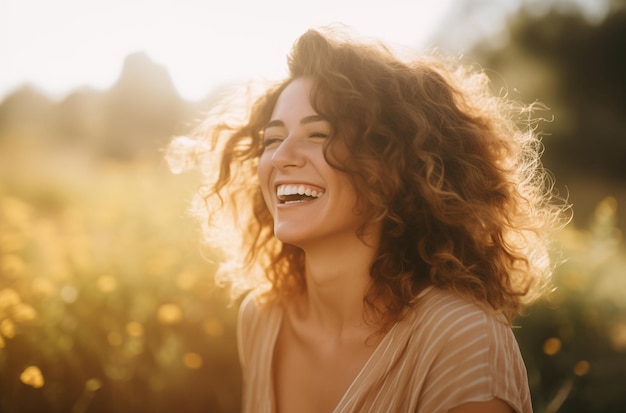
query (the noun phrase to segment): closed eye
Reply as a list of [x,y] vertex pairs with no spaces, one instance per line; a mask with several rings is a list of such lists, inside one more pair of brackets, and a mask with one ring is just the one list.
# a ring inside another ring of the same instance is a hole
[[266,148],[274,146],[281,143],[283,139],[284,138],[278,137],[268,137],[263,140],[263,147]]

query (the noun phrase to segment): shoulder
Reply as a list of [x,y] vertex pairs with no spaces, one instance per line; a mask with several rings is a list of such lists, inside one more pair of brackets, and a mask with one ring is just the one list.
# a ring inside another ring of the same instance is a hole
[[420,297],[413,309],[411,316],[420,329],[426,329],[430,331],[430,339],[446,341],[462,338],[466,339],[481,336],[485,339],[511,335],[511,329],[505,317],[491,308],[488,304],[480,302],[452,291],[433,287]]
[[428,356],[427,362],[429,366],[424,384],[425,402],[432,411],[438,411],[435,406],[447,406],[451,408],[469,402],[483,402],[495,398],[503,400],[517,412],[526,412],[530,402],[526,370],[513,332],[505,317],[486,305],[451,291],[432,288],[415,305],[417,323],[413,335],[425,337],[417,343]]
[[260,323],[271,308],[271,304],[264,299],[263,294],[256,291],[251,291],[245,296],[240,305],[238,313],[238,335],[241,337],[246,338],[246,336],[253,335],[255,330],[258,328]]
[[258,295],[254,292],[249,292],[244,298],[241,303],[239,308],[238,317],[239,325],[245,324],[247,325],[252,322],[258,315]]
[[504,315],[494,310],[487,304],[481,303],[452,291],[434,288],[423,297],[416,310],[422,318],[419,328],[427,330],[431,345],[450,358],[460,357],[465,358],[471,357],[482,358],[485,362],[498,364],[504,359],[521,359],[519,348],[511,327]]
[[237,336],[239,355],[241,364],[244,366],[246,361],[250,359],[252,353],[259,343],[267,341],[269,336],[271,338],[275,332],[280,326],[281,312],[279,307],[275,304],[265,299],[264,294],[257,291],[252,291],[245,296],[240,305],[238,315],[237,332]]
[[252,340],[252,336],[254,335],[254,326],[258,323],[259,311],[258,294],[253,291],[247,294],[241,302],[238,313],[237,332],[238,351],[241,364],[245,366],[245,362],[249,357],[249,344]]

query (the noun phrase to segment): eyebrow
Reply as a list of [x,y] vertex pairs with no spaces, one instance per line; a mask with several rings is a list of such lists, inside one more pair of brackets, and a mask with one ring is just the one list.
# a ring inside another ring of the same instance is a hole
[[[302,125],[321,121],[327,121],[327,119],[320,115],[315,114],[317,115],[313,115],[307,116],[301,119],[299,123]],[[263,130],[265,130],[271,127],[284,127],[285,125],[283,121],[279,120],[273,120],[264,126]]]

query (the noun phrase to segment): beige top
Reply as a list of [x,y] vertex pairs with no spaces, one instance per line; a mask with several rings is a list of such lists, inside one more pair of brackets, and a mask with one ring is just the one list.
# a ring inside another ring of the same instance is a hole
[[[452,292],[430,287],[420,294],[412,310],[386,334],[343,396],[333,413],[345,412],[402,412],[443,413],[465,402],[489,400],[495,398],[504,399],[517,413],[531,413],[532,409],[526,371],[515,337],[503,317]],[[244,381],[243,398],[243,413],[274,413],[272,374],[272,361],[274,346],[281,326],[283,314],[280,307],[271,305],[261,306],[254,299],[254,294],[249,294],[241,305],[238,336],[240,360],[242,365]],[[244,325],[240,320],[244,310],[251,322]]]

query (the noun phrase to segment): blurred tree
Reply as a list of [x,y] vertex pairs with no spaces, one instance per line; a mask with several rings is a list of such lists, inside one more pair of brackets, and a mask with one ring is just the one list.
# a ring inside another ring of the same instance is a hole
[[105,128],[104,106],[102,97],[100,93],[90,88],[83,88],[73,92],[60,102],[58,104],[56,108],[55,125],[56,132],[65,143],[96,145],[103,140],[103,132]]
[[156,159],[162,156],[161,150],[173,135],[188,130],[188,122],[214,101],[215,93],[208,95],[207,99],[197,102],[185,102],[178,94],[166,69],[155,63],[145,54],[137,53],[128,56],[117,81],[108,91],[102,92],[88,88],[80,88],[59,101],[53,101],[34,87],[26,85],[7,96],[0,104],[0,143],[10,145],[15,151],[15,145],[24,146],[27,140],[35,142],[35,146],[46,145],[46,151],[64,151],[71,149],[82,158],[113,158],[119,160],[131,161],[140,156],[146,156]]
[[49,98],[32,85],[24,85],[6,97],[0,105],[0,142],[26,136],[40,136],[46,133],[52,116],[51,112],[53,105]]
[[476,52],[484,66],[495,69],[510,84],[518,88],[524,97],[539,98],[553,108],[556,120],[544,128],[555,137],[546,140],[546,161],[555,167],[574,172],[579,171],[584,164],[585,173],[593,172],[605,177],[626,182],[626,119],[623,115],[626,111],[626,61],[622,55],[626,48],[626,8],[619,8],[598,23],[590,22],[581,12],[552,10],[545,16],[538,17],[525,8],[510,21],[509,30],[510,39],[507,45],[494,51],[478,47]]
[[[583,0],[519,1],[506,7],[499,0],[466,3],[465,12],[484,17],[463,18],[460,12],[454,15],[457,21],[446,24],[447,33],[441,35],[442,47],[458,50],[452,41],[457,33],[467,33],[480,22],[487,22],[496,14],[509,16],[506,25],[469,45],[471,58],[485,68],[494,83],[495,90],[525,102],[541,101],[550,110],[534,114],[547,120],[538,125],[538,130],[546,136],[543,142],[546,149],[543,159],[545,166],[556,175],[556,187],[574,205],[576,225],[585,226],[591,218],[595,205],[608,195],[613,196],[621,206],[626,203],[626,116],[626,77],[626,61],[622,55],[626,47],[626,0],[599,0],[593,3],[595,12],[589,13],[590,3]],[[626,231],[626,208],[617,208],[618,227]],[[498,27],[497,19],[493,19],[493,27]]]
[[[626,201],[626,63],[622,55],[626,48],[626,1],[588,0],[523,0],[508,2],[493,0],[474,1],[468,0],[453,15],[441,37],[441,46],[454,52],[468,46],[470,59],[480,64],[491,78],[496,91],[527,103],[538,100],[548,106],[550,110],[534,113],[549,120],[538,125],[538,130],[545,134],[544,164],[555,174],[557,189],[565,189],[575,212],[576,226],[569,226],[560,236],[558,244],[566,261],[555,270],[554,281],[557,288],[550,302],[540,302],[528,310],[528,316],[517,320],[521,328],[516,333],[527,364],[535,411],[539,413],[614,413],[626,411],[625,384],[626,368],[626,285],[624,276],[626,253],[622,234],[626,226]],[[473,44],[460,44],[474,32],[484,33]],[[495,16],[509,15],[506,25],[500,26]]]

